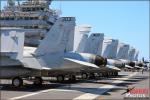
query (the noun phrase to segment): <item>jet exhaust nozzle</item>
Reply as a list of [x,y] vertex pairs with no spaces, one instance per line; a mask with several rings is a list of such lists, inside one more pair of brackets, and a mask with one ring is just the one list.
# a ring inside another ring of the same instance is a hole
[[131,61],[131,63],[130,61],[128,65],[132,67],[136,66],[135,65],[135,63]]
[[107,65],[107,58],[104,58],[98,55],[96,55],[94,64],[100,67],[103,66],[103,67]]

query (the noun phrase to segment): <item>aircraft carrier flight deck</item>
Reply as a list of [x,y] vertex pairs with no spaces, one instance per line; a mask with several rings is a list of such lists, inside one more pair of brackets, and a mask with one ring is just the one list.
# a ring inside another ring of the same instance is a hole
[[[70,2],[69,0],[62,1],[56,0],[1,0],[0,21],[0,100],[149,100],[150,94],[150,88],[149,84],[150,80],[149,50],[149,29],[148,25],[149,19],[149,9],[148,0],[144,0],[144,2],[128,1],[122,1],[124,2],[117,1],[113,2],[108,0],[107,2],[99,0],[90,1],[86,0],[74,0]],[[59,9],[54,9],[55,3],[60,5]],[[77,5],[84,4],[81,6]]]
[[[108,99],[115,100],[120,100],[125,99],[129,100],[134,99],[138,97],[139,100],[148,100],[149,96],[149,72],[139,72],[126,72],[122,71],[124,72],[119,72],[119,76],[115,78],[111,77],[112,78],[98,78],[94,80],[77,80],[77,82],[75,83],[69,83],[65,82],[60,84],[58,83],[52,83],[46,82],[40,87],[35,86],[30,82],[26,82],[26,83],[23,87],[19,88],[13,88],[11,85],[11,81],[9,80],[1,80],[0,90],[1,92],[1,100],[40,100],[38,99],[43,100],[110,100]],[[130,91],[136,90],[137,91],[136,93],[131,93],[130,95],[126,94],[128,88],[134,88],[134,89]],[[144,91],[142,92],[138,92],[138,91]]]

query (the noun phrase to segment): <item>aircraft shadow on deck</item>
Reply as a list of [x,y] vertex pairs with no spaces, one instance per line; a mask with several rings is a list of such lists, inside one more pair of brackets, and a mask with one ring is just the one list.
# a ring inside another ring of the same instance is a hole
[[135,76],[130,79],[139,79],[143,80],[144,79],[148,79],[150,77],[148,76]]
[[17,91],[30,92],[34,92],[42,90],[51,89],[55,89],[62,86],[69,86],[69,84],[75,84],[81,82],[81,80],[76,80],[78,81],[74,82],[65,81],[61,83],[53,82],[46,84],[46,83],[40,86],[38,86],[31,84],[26,84],[21,87],[14,87],[10,84],[0,84],[1,89],[0,90],[9,91]]
[[11,84],[1,84],[0,86],[2,86],[4,87],[0,90],[9,91],[17,91],[30,92],[34,92],[47,89],[52,89],[57,88],[64,85],[60,84],[44,84],[40,86],[36,86],[32,84],[27,84],[21,87],[17,88],[13,87]]
[[[41,86],[36,86],[31,84],[27,84],[22,87],[18,88],[13,87],[11,84],[0,84],[0,86],[2,86],[1,90],[10,91],[19,91],[28,92],[32,92],[48,89],[57,89],[59,87],[60,90],[62,86],[63,87],[66,87],[61,89],[74,90],[75,90],[87,93],[96,94],[98,94],[102,91],[100,90],[105,90],[105,88],[100,89],[98,88],[93,88],[77,87],[72,87],[73,85],[71,84],[82,83],[90,83],[103,84],[110,85],[108,84],[121,87],[126,87],[130,85],[136,84],[136,82],[138,82],[148,78],[148,76],[143,77],[145,76],[138,77],[136,76],[134,77],[129,78],[131,79],[123,80],[124,82],[119,84],[117,83],[113,83],[108,81],[108,82],[106,81],[105,83],[105,80],[111,80],[111,78],[109,78],[102,80],[97,81],[87,80],[78,80],[75,82],[70,82],[66,81],[62,83],[55,83],[55,82],[48,84],[44,84]],[[110,88],[109,92],[116,91],[123,89],[125,88],[117,88],[119,87],[111,89]],[[107,95],[110,93],[105,93],[107,92],[103,93],[104,96],[106,94]],[[113,79],[116,80],[118,79]]]

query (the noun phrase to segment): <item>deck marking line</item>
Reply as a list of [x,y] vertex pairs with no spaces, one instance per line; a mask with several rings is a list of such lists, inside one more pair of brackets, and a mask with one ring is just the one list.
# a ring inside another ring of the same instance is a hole
[[15,100],[28,97],[42,93],[53,91],[73,91],[75,90],[71,90],[59,89],[47,89],[49,90],[44,90],[34,93],[32,93],[20,96],[11,98],[7,99],[9,100]]
[[[98,91],[100,92],[96,91],[98,92],[95,91],[95,95],[93,91],[93,95],[92,93],[86,93],[75,98],[72,100],[83,100],[81,99],[86,100],[86,99],[91,100],[96,99],[98,97],[102,94],[113,88],[118,87],[114,85],[104,85],[104,86],[97,88],[102,90]],[[118,83],[116,85],[120,83],[124,82],[124,80],[126,80],[133,76],[137,74],[137,72],[136,72],[132,74],[131,74],[127,77],[123,78],[120,80],[113,81],[112,83]]]
[[34,93],[27,94],[22,96],[14,97],[7,100],[15,100],[27,97],[32,96],[37,94],[46,92],[53,91],[53,89],[47,89],[49,90],[45,90]]

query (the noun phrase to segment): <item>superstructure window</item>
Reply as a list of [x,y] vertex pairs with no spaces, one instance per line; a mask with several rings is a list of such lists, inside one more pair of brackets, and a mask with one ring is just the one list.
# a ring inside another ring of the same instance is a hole
[[20,20],[24,19],[21,17],[16,18],[19,20]]
[[9,20],[9,17],[5,17],[5,20]]
[[25,10],[26,12],[26,8],[22,8],[23,13]]
[[4,18],[2,17],[0,17],[0,20],[4,20]]
[[32,7],[32,11],[35,11],[37,9],[33,8]]
[[24,26],[25,29],[30,29],[32,27],[30,26]]
[[31,9],[29,8],[27,8],[27,11],[31,11]]
[[35,9],[40,10],[38,7]]
[[31,17],[29,18],[32,20],[35,18]]
[[100,36],[100,34],[93,34],[93,36],[97,36],[96,37]]
[[39,18],[37,17],[32,17],[36,20]]
[[8,18],[11,20],[12,20],[16,19],[13,17]]
[[41,10],[44,10],[44,8],[41,8]]
[[37,29],[38,27],[39,26],[34,26],[33,28]]
[[27,27],[29,26],[24,26],[25,29],[29,28]]
[[20,19],[23,19],[23,17],[20,17]]
[[29,17],[26,17],[23,19],[28,20],[29,20]]

